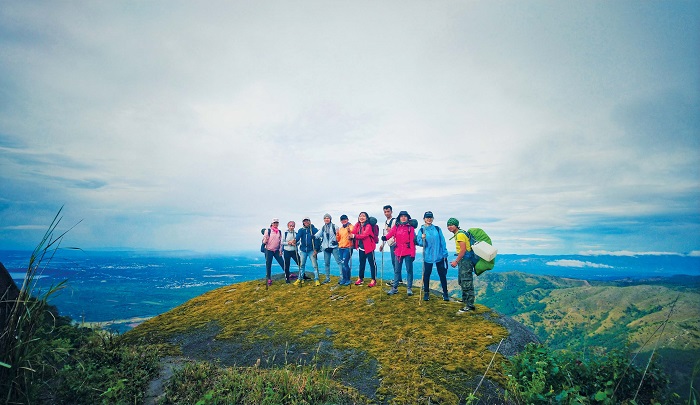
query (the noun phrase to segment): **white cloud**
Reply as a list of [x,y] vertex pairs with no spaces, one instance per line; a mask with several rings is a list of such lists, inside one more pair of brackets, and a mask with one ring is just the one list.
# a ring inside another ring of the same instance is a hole
[[561,260],[556,260],[545,263],[550,266],[568,267],[579,268],[584,268],[588,267],[593,268],[613,268],[613,266],[602,264],[594,263],[585,261],[563,259]]
[[[301,215],[347,214],[353,219],[361,209],[378,216],[384,203],[407,209],[416,217],[431,209],[442,223],[451,216],[488,231],[501,252],[535,253],[638,249],[650,227],[670,236],[659,250],[691,251],[700,246],[697,138],[698,120],[691,118],[699,103],[697,46],[698,6],[692,3],[636,4],[559,2],[524,5],[519,1],[427,4],[423,2],[286,3],[206,2],[202,5],[154,1],[139,4],[97,3],[79,7],[62,2],[14,3],[0,10],[0,85],[7,90],[0,94],[0,175],[5,187],[0,222],[11,226],[38,222],[60,204],[83,221],[85,244],[214,250],[255,248],[258,229],[274,217],[299,220]],[[655,142],[663,129],[663,148]]]
[[669,255],[676,256],[683,256],[683,254],[675,252],[660,252],[650,251],[646,252],[624,251],[610,251],[600,250],[598,251],[585,251],[579,252],[580,255],[591,256],[624,256],[628,257],[643,256],[665,256]]

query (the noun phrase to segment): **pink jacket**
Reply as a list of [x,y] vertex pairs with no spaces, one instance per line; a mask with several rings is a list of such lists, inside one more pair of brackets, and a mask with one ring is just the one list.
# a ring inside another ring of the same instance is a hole
[[395,248],[395,255],[398,257],[410,256],[414,258],[416,253],[415,240],[415,229],[409,224],[400,224],[398,223],[390,229],[386,236],[387,240],[394,236],[396,241]]
[[371,225],[367,222],[365,222],[363,227],[360,222],[357,222],[354,227],[353,233],[355,236],[354,248],[359,249],[359,241],[362,240],[364,245],[364,249],[366,253],[373,252],[376,247],[376,243],[373,239],[373,234]]
[[274,228],[270,228],[270,231],[266,230],[262,242],[264,243],[267,250],[272,251],[279,250],[281,254],[283,250],[282,237],[282,233],[279,229],[275,230]]

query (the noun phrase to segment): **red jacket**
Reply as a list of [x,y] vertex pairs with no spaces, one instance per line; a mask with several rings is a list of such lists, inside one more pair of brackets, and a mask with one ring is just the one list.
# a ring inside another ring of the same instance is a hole
[[414,258],[416,253],[415,240],[415,230],[409,223],[403,224],[398,223],[390,229],[386,236],[387,240],[394,236],[396,241],[395,248],[395,255],[398,257],[410,256]]
[[372,230],[372,226],[367,222],[365,222],[363,227],[360,222],[357,222],[354,227],[353,233],[355,236],[354,243],[354,247],[359,250],[359,241],[362,240],[364,245],[364,249],[366,253],[373,252],[376,247],[376,242],[372,239],[374,239],[374,235]]

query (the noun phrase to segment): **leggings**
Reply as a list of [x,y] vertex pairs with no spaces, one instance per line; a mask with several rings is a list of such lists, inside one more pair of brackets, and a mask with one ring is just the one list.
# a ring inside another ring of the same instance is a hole
[[359,250],[359,279],[364,279],[366,262],[370,262],[369,263],[371,274],[371,279],[376,280],[376,263],[374,255],[374,251],[367,253],[363,250]]

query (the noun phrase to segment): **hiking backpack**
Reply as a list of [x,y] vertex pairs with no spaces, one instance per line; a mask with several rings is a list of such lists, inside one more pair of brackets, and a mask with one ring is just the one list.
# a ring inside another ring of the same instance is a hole
[[474,265],[475,273],[479,276],[485,271],[493,269],[495,265],[495,257],[498,250],[491,245],[492,241],[486,232],[479,228],[469,228],[466,232],[460,229],[459,231],[467,235],[474,254],[472,254],[470,259]]
[[371,226],[373,238],[373,242],[376,244],[379,240],[379,228],[377,224],[377,219],[374,217],[369,217],[368,221]]

